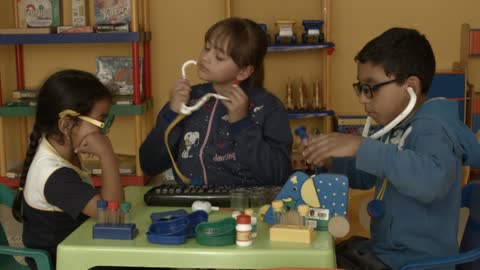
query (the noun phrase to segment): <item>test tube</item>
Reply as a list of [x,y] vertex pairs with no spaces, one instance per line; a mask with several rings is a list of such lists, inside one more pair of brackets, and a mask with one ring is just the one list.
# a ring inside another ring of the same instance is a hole
[[254,209],[250,208],[246,209],[245,208],[244,214],[249,216],[251,217],[252,233],[252,238],[256,238],[257,236],[257,219],[254,215]]
[[107,202],[103,200],[98,200],[97,203],[97,224],[105,224],[108,222],[107,211]]
[[127,224],[131,223],[131,216],[130,212],[131,208],[131,203],[129,202],[122,202],[120,206],[120,223],[123,224]]
[[307,205],[299,205],[297,210],[299,214],[299,225],[303,227],[307,227],[308,225],[308,223],[306,217],[310,209],[311,208]]
[[111,224],[119,224],[119,202],[117,201],[109,201],[108,204],[108,223]]
[[283,208],[283,201],[281,200],[276,200],[272,202],[272,206],[274,214],[274,225],[278,225],[281,224],[281,219]]

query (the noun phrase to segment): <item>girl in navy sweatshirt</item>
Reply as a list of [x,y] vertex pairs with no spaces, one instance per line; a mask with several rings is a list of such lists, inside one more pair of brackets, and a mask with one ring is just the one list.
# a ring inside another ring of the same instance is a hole
[[[164,139],[164,133],[168,126],[178,115],[182,104],[192,105],[205,94],[214,93],[228,98],[228,100],[210,99],[197,111],[187,117],[173,128],[168,138],[168,143],[179,172],[196,184],[261,185],[282,185],[291,172],[290,156],[292,140],[287,113],[279,100],[263,88],[264,70],[264,60],[268,43],[265,33],[256,23],[248,19],[238,18],[228,18],[213,25],[205,34],[205,43],[197,62],[197,75],[208,83],[191,86],[188,80],[179,78],[170,93],[170,100],[162,109],[158,115],[155,127],[150,133],[140,148],[140,160],[143,171],[149,175],[156,175],[171,167],[172,163]],[[177,182],[181,182],[178,173],[174,170]]]

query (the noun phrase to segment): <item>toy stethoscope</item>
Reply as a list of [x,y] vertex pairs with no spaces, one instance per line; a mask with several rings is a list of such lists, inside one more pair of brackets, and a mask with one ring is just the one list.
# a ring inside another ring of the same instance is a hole
[[[380,130],[369,137],[373,139],[378,139],[384,135],[396,126],[406,118],[413,110],[417,100],[417,96],[416,96],[414,91],[412,87],[407,87],[407,91],[409,95],[410,99],[408,104],[404,110],[393,120]],[[385,204],[383,198],[388,182],[386,178],[385,178],[379,191],[375,199],[371,200],[367,205],[367,210],[369,215],[373,218],[380,218],[384,216],[385,212]],[[362,136],[367,138],[371,123],[372,118],[368,116],[363,130]]]
[[[182,174],[177,166],[174,158],[171,152],[168,142],[169,135],[173,128],[187,116],[200,108],[212,97],[221,100],[230,100],[226,97],[218,94],[208,93],[198,100],[194,105],[189,107],[185,104],[181,104],[180,113],[169,125],[165,131],[164,136],[164,142],[166,146],[173,168],[178,177],[182,180],[182,182],[188,185],[191,181],[191,179]],[[187,60],[182,66],[182,78],[186,80],[186,68],[190,65],[195,65],[198,63],[194,60]]]

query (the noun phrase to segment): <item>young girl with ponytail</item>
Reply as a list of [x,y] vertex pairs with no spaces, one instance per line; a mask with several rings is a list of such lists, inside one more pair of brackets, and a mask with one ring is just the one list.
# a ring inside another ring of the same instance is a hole
[[[112,98],[108,89],[92,74],[76,70],[64,70],[51,75],[39,90],[36,115],[18,191],[12,211],[15,218],[23,223],[23,241],[26,247],[47,250],[55,263],[57,245],[79,226],[89,217],[97,217],[96,204],[98,200],[115,200],[121,202],[125,199],[113,149],[109,138],[105,135],[112,121],[109,115]],[[102,187],[99,192],[93,186],[89,175],[82,167],[79,155],[83,153],[98,156],[101,162],[102,174]],[[36,269],[33,260],[26,259],[31,269]]]

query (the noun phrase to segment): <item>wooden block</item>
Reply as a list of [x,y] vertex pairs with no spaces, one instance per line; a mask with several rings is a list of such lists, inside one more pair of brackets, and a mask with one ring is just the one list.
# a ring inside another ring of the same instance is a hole
[[289,242],[302,243],[310,243],[314,240],[316,235],[314,230],[310,227],[303,227],[292,225],[275,225],[270,228],[270,240],[273,241]]

